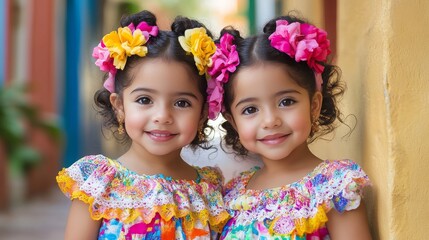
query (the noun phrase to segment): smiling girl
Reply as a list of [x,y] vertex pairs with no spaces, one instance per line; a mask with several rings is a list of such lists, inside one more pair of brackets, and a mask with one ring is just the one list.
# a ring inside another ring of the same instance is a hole
[[206,131],[207,125],[206,83],[205,73],[216,47],[208,31],[200,22],[182,17],[175,18],[170,31],[158,30],[155,16],[147,10],[121,19],[121,27],[105,36],[93,52],[98,67],[107,74],[103,88],[96,93],[95,100],[101,114],[105,119],[105,125],[115,129],[118,136],[130,141],[130,148],[116,160],[102,155],[85,156],[68,168],[61,171],[57,178],[60,188],[72,201],[65,234],[65,239],[213,239],[229,217],[224,208],[221,192],[223,177],[217,169],[209,167],[200,168],[189,165],[181,158],[180,152],[184,146],[197,147],[207,147]]
[[250,151],[260,156],[264,164],[263,168],[254,168],[233,179],[226,185],[224,198],[225,204],[232,216],[224,228],[221,239],[364,239],[371,239],[369,231],[364,204],[361,200],[363,188],[369,184],[369,179],[362,169],[352,160],[322,160],[310,151],[308,144],[317,137],[333,131],[337,120],[342,122],[337,104],[337,98],[342,95],[344,90],[336,67],[327,63],[327,57],[330,51],[326,32],[302,20],[292,16],[284,16],[271,20],[264,28],[264,33],[243,39],[235,29],[226,29],[222,31],[217,51],[213,58],[213,67],[209,71],[212,77],[209,83],[211,105],[216,105],[218,110],[213,116],[221,112],[227,121],[221,125],[227,131],[223,141],[239,155],[247,155]]

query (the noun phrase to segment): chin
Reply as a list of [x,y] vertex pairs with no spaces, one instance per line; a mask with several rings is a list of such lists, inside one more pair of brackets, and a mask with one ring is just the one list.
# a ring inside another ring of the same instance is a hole
[[181,149],[170,149],[170,150],[163,148],[159,149],[147,149],[148,152],[153,155],[158,156],[163,156],[168,155],[175,152],[179,151],[179,153]]
[[262,157],[273,161],[280,161],[288,157],[291,153],[289,152],[276,153],[270,152],[271,153],[264,154],[260,154]]

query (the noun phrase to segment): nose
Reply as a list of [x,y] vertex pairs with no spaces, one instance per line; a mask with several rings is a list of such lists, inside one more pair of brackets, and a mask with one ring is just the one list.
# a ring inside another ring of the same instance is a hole
[[264,118],[262,124],[263,122],[263,128],[266,129],[275,128],[281,126],[282,122],[282,121],[279,115],[273,110],[267,110],[263,116]]
[[166,106],[159,106],[155,111],[153,117],[154,122],[158,124],[172,124],[173,122],[173,117],[170,109]]

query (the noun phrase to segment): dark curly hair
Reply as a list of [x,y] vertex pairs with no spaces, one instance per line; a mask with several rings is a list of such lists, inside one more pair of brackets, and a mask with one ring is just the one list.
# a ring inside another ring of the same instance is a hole
[[[276,29],[276,20],[285,20],[291,23],[293,22],[306,23],[308,22],[293,15],[286,15],[271,20],[263,27],[263,33],[245,38],[241,37],[238,31],[230,27],[225,28],[221,31],[221,35],[228,33],[234,36],[234,43],[237,47],[239,55],[240,63],[235,72],[230,76],[230,80],[224,86],[224,101],[225,111],[223,114],[231,114],[231,104],[234,99],[233,87],[234,78],[241,68],[250,66],[264,62],[272,62],[284,64],[286,69],[297,83],[299,85],[307,90],[311,100],[316,91],[316,85],[315,76],[313,71],[306,62],[297,62],[287,54],[279,51],[272,47],[268,38]],[[344,123],[342,116],[338,108],[337,103],[345,91],[345,84],[340,79],[341,72],[338,67],[325,62],[321,64],[325,67],[322,76],[323,81],[322,88],[323,101],[319,118],[316,120],[319,124],[320,128],[318,132],[311,132],[308,141],[311,142],[317,138],[333,131],[336,127],[335,120]],[[238,133],[228,121],[224,121],[221,126],[225,132],[223,141],[226,146],[231,147],[235,154],[245,156],[249,151],[240,143]]]
[[[195,20],[184,17],[177,16],[171,26],[171,31],[159,31],[157,36],[152,36],[146,44],[149,53],[144,57],[140,57],[135,55],[128,57],[124,70],[118,69],[115,78],[115,92],[122,98],[123,89],[130,85],[133,80],[132,69],[142,62],[142,60],[149,58],[161,58],[170,61],[176,61],[185,64],[188,68],[191,77],[197,80],[199,90],[205,102],[207,98],[207,81],[205,75],[200,76],[192,54],[187,54],[180,45],[177,37],[183,36],[185,31],[192,28],[202,27],[207,28],[201,23]],[[94,98],[98,113],[103,117],[104,123],[104,127],[110,129],[114,132],[114,136],[121,142],[129,142],[129,136],[126,134],[121,135],[117,134],[117,129],[119,124],[114,110],[109,98],[111,93],[106,88],[101,88],[95,93]],[[143,21],[147,22],[150,26],[156,26],[156,18],[154,14],[145,10],[138,13],[123,17],[120,22],[120,27],[125,27],[132,23],[136,26]],[[198,133],[189,145],[193,150],[199,147],[206,149],[210,148],[208,141],[208,136],[213,129],[208,124],[208,120],[204,120],[202,132],[205,137],[201,140],[197,138]],[[212,37],[211,32],[207,29],[208,36]],[[102,79],[105,81],[107,76]]]

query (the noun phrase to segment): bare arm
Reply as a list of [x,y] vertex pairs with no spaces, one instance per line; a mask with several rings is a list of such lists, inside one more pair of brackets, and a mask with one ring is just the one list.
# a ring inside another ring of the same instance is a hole
[[344,239],[351,240],[372,240],[371,236],[368,223],[365,207],[362,201],[361,204],[357,209],[341,213],[333,209],[327,213],[328,219],[327,226],[330,236],[332,240],[340,240]]
[[70,210],[67,222],[65,233],[65,240],[86,240],[97,239],[101,221],[96,221],[91,219],[87,204],[79,200],[73,200],[71,204]]

